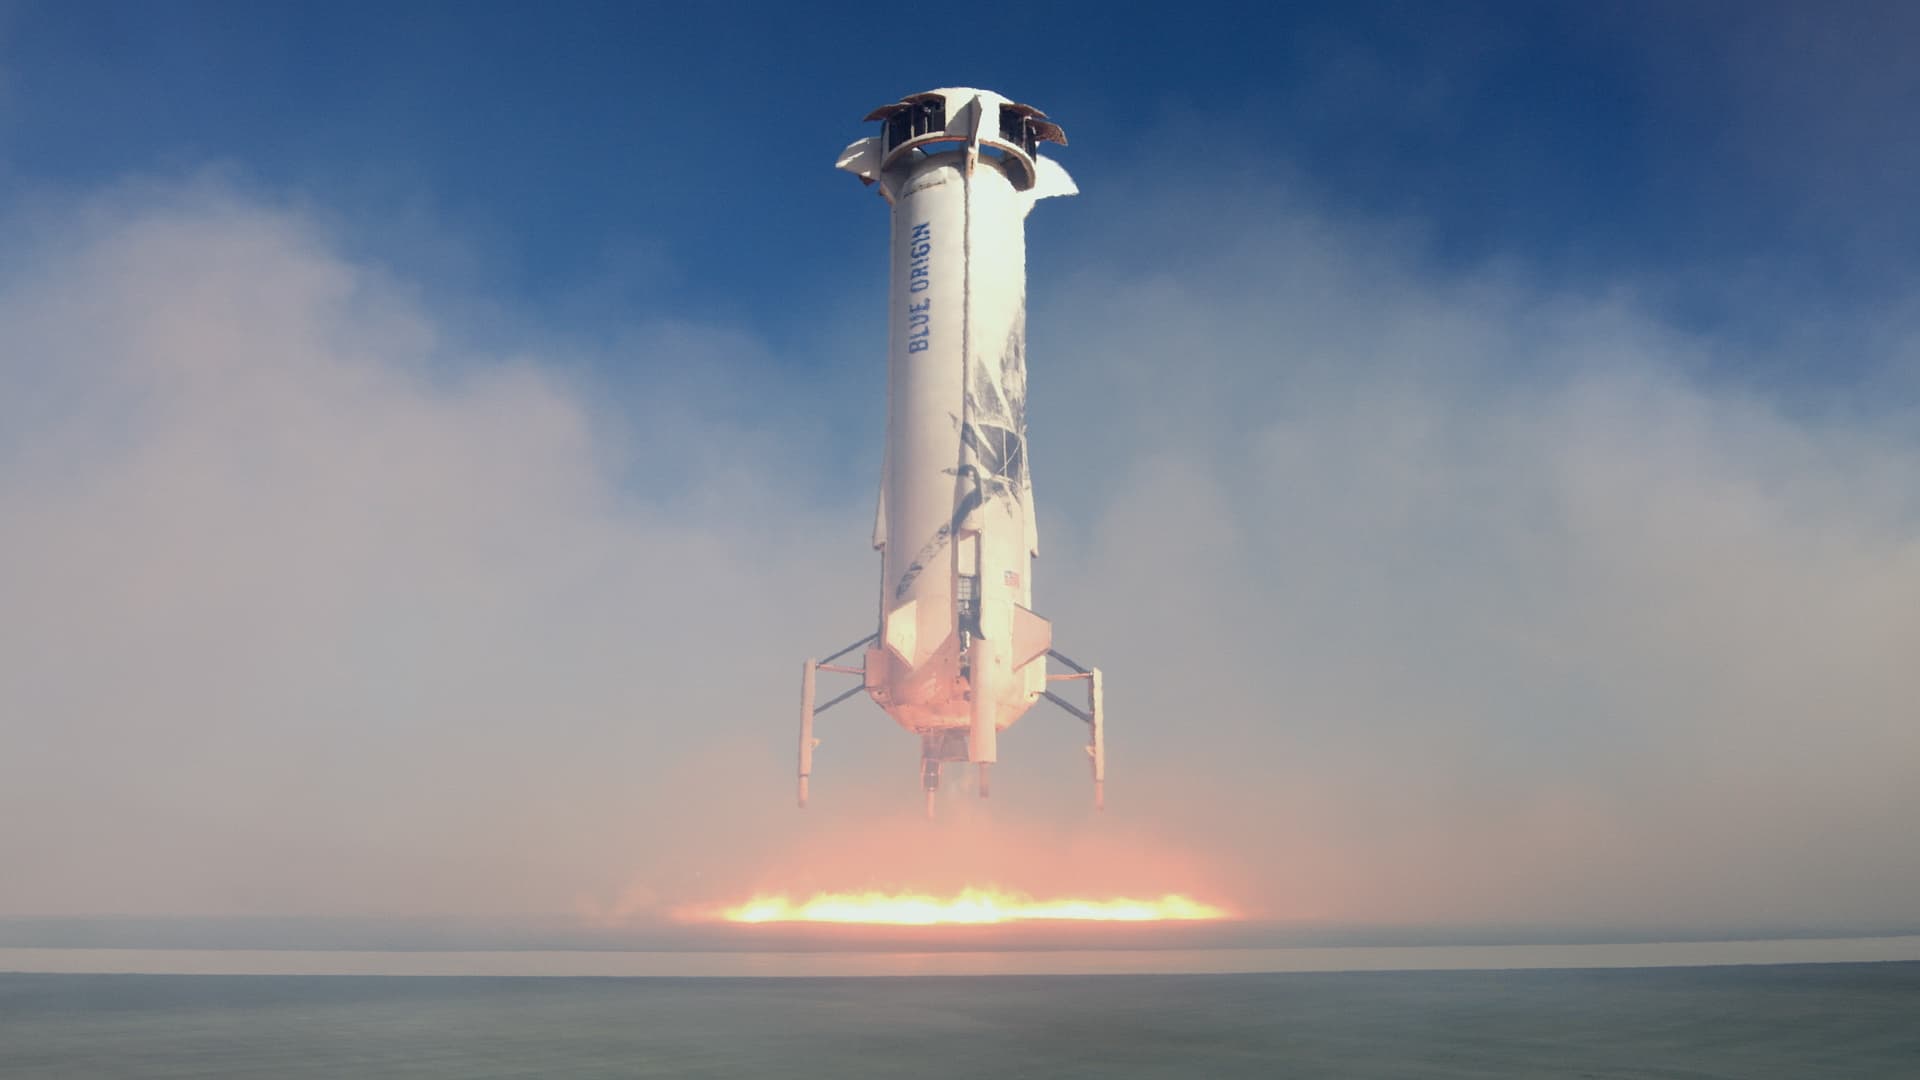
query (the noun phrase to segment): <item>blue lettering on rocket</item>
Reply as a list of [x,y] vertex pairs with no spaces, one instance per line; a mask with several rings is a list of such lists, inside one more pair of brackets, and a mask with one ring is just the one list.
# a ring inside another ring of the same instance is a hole
[[916,293],[922,292],[929,288],[931,283],[929,273],[931,246],[931,228],[928,222],[914,224],[910,238],[910,291]]
[[[931,279],[929,274],[932,239],[930,222],[914,224],[910,237],[909,256],[909,293],[914,294],[923,293],[931,287]],[[907,350],[910,354],[927,351],[930,346],[931,297],[908,304],[906,330]]]
[[929,345],[931,298],[910,304],[908,308],[908,352],[924,352]]

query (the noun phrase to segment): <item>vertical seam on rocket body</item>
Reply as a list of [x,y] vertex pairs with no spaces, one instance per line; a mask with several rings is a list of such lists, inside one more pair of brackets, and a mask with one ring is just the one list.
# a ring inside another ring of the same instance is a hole
[[[974,150],[969,149],[966,165],[961,171],[962,213],[962,298],[960,385],[960,411],[955,468],[956,485],[955,496],[959,499],[959,484],[966,475],[966,441],[963,435],[971,422],[969,394],[971,367],[971,307],[972,289],[971,228],[973,161]],[[949,590],[952,605],[951,618],[957,621],[959,613],[957,605],[960,547],[959,525],[957,519],[951,546],[952,568],[949,579],[955,583]],[[985,547],[975,536],[975,573],[982,573],[980,563]],[[972,480],[977,486],[981,480],[976,474]]]

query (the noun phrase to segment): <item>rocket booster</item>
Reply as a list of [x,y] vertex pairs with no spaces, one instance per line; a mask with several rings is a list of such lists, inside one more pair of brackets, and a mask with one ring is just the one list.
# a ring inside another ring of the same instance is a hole
[[875,701],[907,729],[924,733],[968,728],[968,761],[996,761],[996,733],[1019,717],[1044,688],[1044,665],[1035,665],[1051,645],[1050,625],[1031,611],[1030,559],[1038,552],[1025,431],[1025,218],[1039,198],[1076,192],[1063,168],[1036,153],[1039,139],[1064,137],[1034,110],[979,91],[948,90],[919,95],[869,115],[885,124],[885,134],[857,141],[842,157],[841,167],[876,183],[892,209],[887,429],[873,545],[881,551],[880,640],[869,650],[865,684]]
[[[864,645],[861,669],[809,663],[803,688],[802,805],[810,764],[815,668],[861,675],[864,689],[897,723],[922,737],[922,776],[931,800],[943,761],[976,762],[985,795],[988,765],[997,760],[997,736],[1048,691],[1052,625],[1032,610],[1031,566],[1038,547],[1026,434],[1024,219],[1040,199],[1078,192],[1065,170],[1038,152],[1042,142],[1066,143],[1063,131],[1038,110],[981,90],[950,88],[910,96],[868,114],[883,131],[848,145],[837,165],[877,188],[891,210],[887,421],[873,543],[882,556],[877,632]],[[1097,729],[1092,746],[1097,782],[1104,770],[1096,717],[1098,674],[1053,653],[1074,671],[1054,678],[1089,678],[1090,711],[1068,708]]]

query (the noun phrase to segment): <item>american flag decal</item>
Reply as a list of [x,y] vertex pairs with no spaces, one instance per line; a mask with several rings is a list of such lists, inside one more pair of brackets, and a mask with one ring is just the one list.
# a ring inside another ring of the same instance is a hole
[[1006,586],[1012,588],[1016,588],[1020,587],[1021,581],[1021,575],[1018,571],[1008,570],[1004,574],[1004,581]]

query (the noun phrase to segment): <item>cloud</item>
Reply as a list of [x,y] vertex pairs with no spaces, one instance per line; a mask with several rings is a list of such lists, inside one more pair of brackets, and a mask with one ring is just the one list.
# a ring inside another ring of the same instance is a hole
[[[1037,711],[1008,734],[994,804],[915,824],[913,742],[865,703],[829,715],[809,815],[789,810],[795,667],[865,631],[871,619],[871,463],[847,464],[832,428],[873,421],[878,389],[812,386],[741,328],[653,322],[607,336],[603,352],[490,351],[403,281],[341,255],[312,215],[216,183],[127,190],[40,212],[0,288],[0,668],[0,914],[629,914],[791,882],[847,888],[969,873],[1129,888],[1200,881],[1251,913],[1347,921],[1732,925],[1917,919],[1912,658],[1920,641],[1914,430],[1889,410],[1811,410],[1700,379],[1731,346],[1663,326],[1625,283],[1597,296],[1543,293],[1510,267],[1444,274],[1424,259],[1417,230],[1327,217],[1274,185],[1223,189],[1212,228],[1152,191],[1134,193],[1135,228],[1069,256],[1083,269],[1034,284],[1032,418],[1043,548],[1036,597],[1066,650],[1110,672],[1112,810],[1091,818],[1073,722]],[[780,409],[790,395],[842,410]]]
[[[1332,917],[1668,922],[1912,921],[1920,851],[1900,824],[1920,808],[1906,781],[1920,757],[1910,656],[1920,641],[1920,506],[1907,479],[1918,462],[1910,418],[1894,406],[1817,413],[1690,375],[1739,363],[1723,343],[1679,333],[1646,316],[1626,288],[1595,296],[1544,295],[1507,268],[1458,275],[1430,270],[1406,233],[1342,227],[1268,189],[1264,214],[1207,215],[1234,225],[1213,230],[1170,206],[1142,229],[1177,273],[1090,276],[1034,316],[1038,325],[1081,328],[1036,347],[1036,383],[1034,415],[1048,416],[1047,387],[1069,387],[1065,429],[1037,429],[1036,462],[1074,456],[1073,474],[1100,476],[1096,524],[1053,549],[1049,569],[1065,564],[1076,602],[1102,609],[1086,648],[1115,671],[1110,694],[1136,722],[1179,729],[1165,764],[1170,785],[1237,783],[1233,799],[1163,799],[1188,833],[1266,869],[1259,888],[1276,906]],[[1090,430],[1097,447],[1076,457],[1072,439]]]
[[[0,480],[7,607],[0,714],[5,716],[8,827],[0,835],[10,872],[0,903],[8,911],[148,912],[550,910],[567,906],[593,864],[622,876],[658,829],[678,769],[738,737],[747,719],[715,690],[792,675],[759,662],[797,645],[802,626],[766,598],[849,617],[866,605],[838,603],[794,570],[837,563],[816,541],[818,510],[757,483],[734,453],[703,454],[695,401],[654,401],[635,418],[656,428],[609,436],[597,429],[589,394],[530,358],[463,353],[374,269],[345,263],[301,215],[217,189],[118,197],[71,210],[61,236],[11,274],[0,309],[8,440]],[[737,335],[681,329],[675,348],[737,349]],[[656,496],[620,482],[627,473],[674,479]]]

